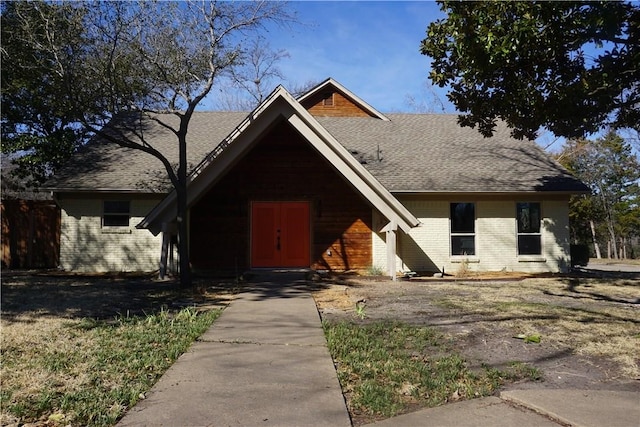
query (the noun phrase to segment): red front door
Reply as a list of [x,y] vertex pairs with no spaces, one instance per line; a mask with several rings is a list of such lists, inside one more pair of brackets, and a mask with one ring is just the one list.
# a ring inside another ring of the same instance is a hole
[[310,263],[309,234],[309,204],[305,202],[252,202],[251,232],[251,267],[308,267]]

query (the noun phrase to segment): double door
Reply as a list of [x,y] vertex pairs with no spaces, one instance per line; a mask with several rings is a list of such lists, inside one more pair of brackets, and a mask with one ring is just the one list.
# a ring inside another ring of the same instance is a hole
[[253,202],[251,209],[251,266],[255,268],[266,267],[279,267],[283,268],[300,267],[310,267],[310,247],[309,206],[308,202]]

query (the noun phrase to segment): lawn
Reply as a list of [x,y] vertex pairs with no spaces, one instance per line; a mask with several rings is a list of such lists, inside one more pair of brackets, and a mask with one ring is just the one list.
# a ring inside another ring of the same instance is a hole
[[637,274],[623,274],[624,277],[581,277],[577,276],[495,280],[416,280],[395,282],[357,278],[344,278],[316,291],[314,295],[324,321],[330,348],[336,362],[338,373],[355,425],[361,425],[395,414],[457,400],[492,394],[503,388],[560,388],[640,391],[640,281]]
[[[519,381],[557,388],[601,388],[638,383],[640,352],[640,281],[631,275],[626,278],[564,277],[498,281],[460,280],[453,282],[431,281],[396,282],[330,278],[309,284],[321,313],[328,343],[354,424],[359,425],[418,408],[487,395]],[[3,274],[2,287],[1,403],[0,425],[31,423],[54,426],[78,425],[111,426],[146,393],[160,376],[215,319],[237,289],[236,284],[210,280],[185,293],[177,291],[174,283],[157,283],[145,277],[59,277]],[[529,344],[518,336],[540,338]]]
[[459,353],[448,345],[446,336],[431,327],[411,325],[406,323],[393,321],[380,321],[362,324],[343,322],[323,322],[329,348],[335,362],[338,375],[353,422],[358,425],[393,416],[406,411],[413,407],[432,407],[454,401],[490,395],[506,383],[525,379],[534,381],[541,378],[538,370],[523,363],[513,363],[500,370],[489,367],[473,372]]
[[205,303],[218,303],[220,298],[202,293],[195,298],[192,293],[177,292],[174,284],[156,283],[146,279],[63,278],[51,277],[3,276],[2,291],[2,318],[0,424],[5,425],[28,423],[57,426],[78,425],[111,426],[130,408],[137,403],[171,365],[217,318],[221,310]]

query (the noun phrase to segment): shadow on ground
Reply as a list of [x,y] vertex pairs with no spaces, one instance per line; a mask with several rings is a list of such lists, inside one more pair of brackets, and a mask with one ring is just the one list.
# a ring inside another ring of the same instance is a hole
[[85,318],[106,319],[121,315],[138,315],[153,314],[163,310],[194,306],[225,304],[236,289],[234,281],[208,280],[199,279],[192,289],[180,290],[176,281],[156,281],[149,275],[118,275],[78,276],[25,272],[2,272],[1,302],[4,321],[17,321],[21,315],[30,314],[71,318]]
[[38,272],[2,271],[1,300],[3,318],[7,321],[25,321],[20,315],[31,314],[72,318],[84,318],[107,319],[122,315],[151,315],[163,310],[178,309],[189,306],[202,307],[225,306],[237,292],[248,291],[256,293],[259,298],[288,298],[323,287],[323,283],[310,280],[309,272],[271,272],[245,273],[243,281],[237,281],[233,278],[207,277],[194,278],[193,288],[180,290],[177,281],[158,281],[151,274],[91,275],[68,275],[52,272]]

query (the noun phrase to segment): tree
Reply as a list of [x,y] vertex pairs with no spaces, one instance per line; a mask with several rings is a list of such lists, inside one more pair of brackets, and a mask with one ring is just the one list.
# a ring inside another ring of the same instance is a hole
[[279,61],[290,56],[285,50],[271,50],[267,41],[261,38],[257,38],[249,42],[246,61],[240,66],[229,71],[227,78],[228,84],[221,92],[221,105],[224,110],[250,111],[263,101],[275,85],[274,81],[281,81],[285,79],[277,65]]
[[592,141],[583,139],[569,141],[558,157],[559,161],[592,189],[592,195],[573,196],[570,203],[570,212],[572,223],[572,234],[575,240],[584,241],[593,240],[594,248],[598,253],[598,235],[605,235],[609,250],[609,257],[618,258],[626,258],[626,243],[640,236],[640,163],[632,152],[630,144],[614,132],[610,132],[603,137]]
[[572,138],[582,137],[605,128],[619,129],[626,128],[640,130],[640,5],[629,2],[530,2],[508,1],[466,2],[440,1],[441,9],[449,15],[428,25],[426,38],[421,42],[421,52],[433,58],[430,79],[441,87],[449,86],[448,98],[463,114],[458,119],[462,126],[476,127],[485,136],[492,136],[498,118],[504,121],[512,128],[513,137],[535,139],[536,133],[543,126],[557,135]]
[[410,111],[417,113],[444,113],[446,110],[445,106],[440,96],[436,92],[432,83],[427,80],[423,85],[420,92],[417,96],[411,95],[405,95],[405,104],[409,107]]
[[[204,1],[170,2],[112,2],[75,3],[67,11],[70,22],[81,22],[81,42],[68,44],[57,26],[51,25],[51,7],[45,2],[22,2],[21,7],[32,10],[17,22],[28,35],[34,35],[31,29],[36,25],[43,28],[45,45],[39,46],[39,38],[29,36],[27,43],[50,52],[51,62],[47,68],[61,79],[65,86],[64,102],[71,106],[83,126],[102,140],[124,147],[141,150],[161,161],[177,196],[178,245],[181,287],[190,285],[186,214],[188,173],[187,154],[189,123],[196,108],[211,91],[217,78],[243,63],[247,52],[245,48],[247,41],[256,36],[266,23],[271,21],[284,23],[291,19],[282,2],[226,2]],[[146,120],[153,120],[175,135],[179,156],[177,167],[146,138],[141,124]]]
[[[33,187],[39,185],[65,161],[86,138],[85,128],[79,125],[79,118],[66,100],[66,84],[62,75],[53,65],[56,61],[55,53],[45,48],[50,42],[49,37],[54,34],[59,38],[55,43],[73,46],[81,40],[82,29],[80,23],[81,15],[77,15],[68,3],[39,3],[39,10],[23,2],[1,2],[1,37],[2,43],[0,68],[1,82],[0,86],[1,104],[2,153],[9,155],[20,153],[13,158],[18,167],[12,168],[19,181]],[[45,22],[41,17],[48,17]]]

